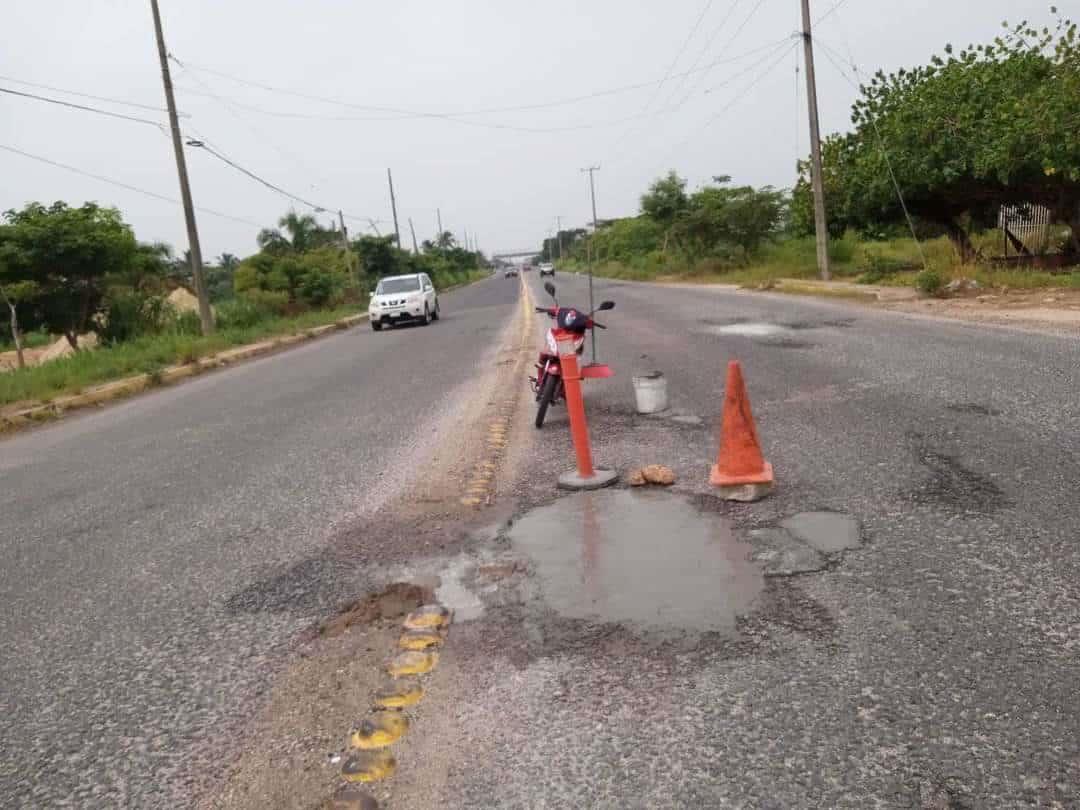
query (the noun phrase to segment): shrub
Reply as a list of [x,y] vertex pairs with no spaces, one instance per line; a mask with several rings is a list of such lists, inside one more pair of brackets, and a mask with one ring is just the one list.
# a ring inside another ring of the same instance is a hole
[[220,304],[217,309],[217,323],[220,329],[250,329],[269,317],[267,311],[246,296],[242,296]]
[[285,314],[290,303],[289,294],[284,291],[279,291],[256,289],[249,289],[240,294],[240,300],[246,301],[254,306],[263,313],[260,319],[270,316],[281,316]]
[[201,320],[198,312],[189,310],[178,314],[173,323],[173,330],[176,334],[188,336],[197,336],[201,335]]
[[917,273],[914,283],[916,290],[925,295],[936,296],[940,295],[945,283],[943,278],[939,272],[931,267]]
[[129,341],[141,336],[158,334],[165,329],[176,316],[175,310],[165,299],[157,296],[147,296],[137,292],[128,290],[112,291],[107,298],[105,310],[100,325],[96,330],[103,343],[115,344]]

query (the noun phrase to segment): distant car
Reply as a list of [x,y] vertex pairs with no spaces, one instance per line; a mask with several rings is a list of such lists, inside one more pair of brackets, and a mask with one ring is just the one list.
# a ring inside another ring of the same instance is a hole
[[555,275],[555,268],[553,264],[549,263],[545,263],[540,265],[539,266],[539,274],[542,278],[544,275],[554,277]]
[[517,268],[509,268],[505,270],[504,277],[507,278],[518,277],[519,275]]
[[528,272],[532,270],[532,266],[528,264],[524,264],[522,267],[522,271],[524,272]]
[[427,273],[382,278],[371,296],[369,307],[369,318],[373,330],[380,331],[384,325],[394,325],[406,322],[417,322],[426,326],[430,321],[440,319],[440,308],[437,293]]

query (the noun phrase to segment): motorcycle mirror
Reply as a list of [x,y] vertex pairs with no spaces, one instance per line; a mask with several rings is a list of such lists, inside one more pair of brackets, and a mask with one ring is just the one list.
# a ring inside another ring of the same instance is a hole
[[554,285],[550,282],[545,282],[544,288],[547,293],[553,297],[555,297],[556,293],[556,289]]
[[604,311],[611,310],[615,308],[615,302],[609,300],[601,303],[598,308],[598,311]]

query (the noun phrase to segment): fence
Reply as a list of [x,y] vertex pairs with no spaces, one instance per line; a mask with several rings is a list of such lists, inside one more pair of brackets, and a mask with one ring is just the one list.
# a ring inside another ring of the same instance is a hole
[[1004,256],[1009,257],[1010,242],[1017,254],[1031,254],[1040,255],[1046,252],[1050,243],[1051,213],[1049,207],[1033,204],[1020,204],[1016,205],[1002,205],[999,211],[998,224],[1003,236]]

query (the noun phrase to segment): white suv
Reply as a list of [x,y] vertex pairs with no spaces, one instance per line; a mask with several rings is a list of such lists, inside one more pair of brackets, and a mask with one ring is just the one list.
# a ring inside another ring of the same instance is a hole
[[432,320],[438,320],[440,314],[438,297],[433,284],[426,273],[405,275],[382,278],[371,296],[369,307],[369,316],[372,328],[377,332],[385,325],[391,325],[407,321],[417,321],[425,326]]

